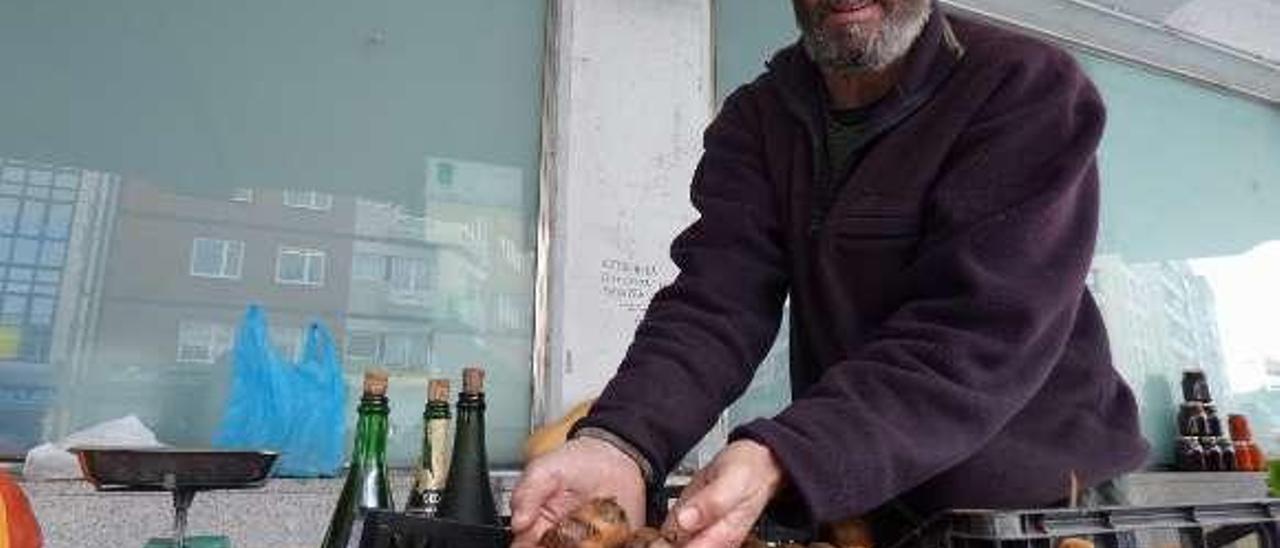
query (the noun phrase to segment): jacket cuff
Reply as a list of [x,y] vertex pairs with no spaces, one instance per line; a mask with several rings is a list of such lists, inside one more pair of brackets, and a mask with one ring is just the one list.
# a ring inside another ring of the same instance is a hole
[[645,485],[653,485],[654,468],[651,464],[635,446],[621,437],[606,429],[597,427],[584,427],[573,431],[571,438],[583,437],[596,439],[608,443],[623,453],[636,463],[641,472]]
[[766,513],[771,519],[788,528],[816,532],[821,518],[814,502],[821,499],[815,482],[804,471],[816,469],[805,455],[796,449],[798,440],[790,439],[784,428],[771,419],[758,419],[737,428],[730,433],[729,441],[750,440],[768,447],[778,461],[786,479],[781,490],[777,493],[766,509]]

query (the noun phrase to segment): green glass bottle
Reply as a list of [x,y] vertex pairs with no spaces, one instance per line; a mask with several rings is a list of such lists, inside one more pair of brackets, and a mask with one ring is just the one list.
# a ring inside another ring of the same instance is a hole
[[440,517],[468,524],[496,526],[500,525],[491,488],[485,443],[485,431],[484,420],[485,402],[483,388],[484,370],[478,367],[464,368],[464,381],[457,405],[455,438],[447,482],[438,513]]
[[389,407],[386,393],[388,376],[384,371],[366,371],[364,378],[362,397],[358,407],[358,419],[355,443],[346,481],[326,532],[322,548],[345,548],[358,545],[362,529],[364,512],[373,509],[389,509],[393,508],[386,465],[386,450]]
[[447,379],[433,379],[428,384],[428,396],[423,415],[423,439],[421,456],[415,472],[413,485],[406,506],[406,512],[419,515],[432,516],[436,514],[445,485],[449,463],[448,456],[448,430],[451,419],[451,413],[448,402],[450,386]]

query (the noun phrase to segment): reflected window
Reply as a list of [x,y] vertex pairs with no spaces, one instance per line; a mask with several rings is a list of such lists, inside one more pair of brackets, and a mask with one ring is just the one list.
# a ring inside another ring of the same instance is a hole
[[13,263],[25,265],[32,265],[37,263],[40,241],[27,238],[15,238],[12,259]]
[[46,241],[42,247],[41,256],[39,264],[43,266],[57,266],[62,265],[65,257],[66,243],[58,241]]
[[390,269],[389,284],[394,291],[405,293],[418,293],[427,291],[430,285],[430,271],[428,261],[422,258],[390,257]]
[[27,171],[27,181],[29,185],[36,186],[48,186],[52,184],[53,179],[52,172],[46,169],[33,169]]
[[24,295],[6,294],[0,297],[0,320],[6,325],[20,325],[24,323],[26,309],[28,298]]
[[233,337],[232,327],[221,323],[198,321],[184,321],[179,324],[177,362],[213,364],[225,353],[230,349]]
[[230,199],[231,202],[244,203],[252,203],[254,200],[254,190],[251,188],[235,188],[232,192]]
[[283,204],[288,207],[321,211],[326,211],[332,208],[333,202],[333,195],[312,190],[286,190],[283,194]]
[[190,275],[199,277],[233,279],[240,279],[244,252],[244,242],[235,240],[226,240],[203,238],[194,238],[191,250]]
[[30,201],[26,201],[23,205],[18,230],[19,234],[30,236],[39,236],[42,234],[45,220],[46,204],[42,202]]
[[9,165],[5,165],[0,173],[0,181],[11,183],[21,183],[25,181],[26,175],[26,170],[19,166]]
[[385,281],[387,277],[386,272],[386,257],[382,255],[370,253],[355,253],[353,260],[353,266],[352,275],[353,279],[364,281]]
[[0,233],[11,234],[16,231],[19,208],[19,200],[7,197],[0,197]]
[[58,173],[55,179],[54,185],[59,188],[66,189],[73,189],[77,187],[79,182],[79,172],[72,170],[71,171],[65,170]]
[[33,297],[30,303],[31,307],[29,319],[29,324],[44,326],[52,325],[54,312],[54,300],[49,298],[41,297]]
[[[237,33],[207,33],[209,11],[192,3],[148,6],[89,4],[5,12],[6,32],[0,65],[58,67],[5,80],[0,106],[5,138],[0,144],[0,316],[11,289],[7,331],[23,342],[11,355],[0,352],[0,456],[10,457],[87,425],[127,414],[140,416],[162,441],[178,446],[207,446],[223,413],[228,345],[246,306],[259,302],[272,320],[271,337],[280,352],[297,354],[299,327],[317,320],[345,347],[339,353],[348,394],[358,398],[360,371],[381,361],[385,335],[388,359],[425,370],[425,355],[435,355],[430,374],[458,379],[463,365],[486,364],[493,382],[489,455],[498,466],[516,463],[529,424],[531,333],[511,331],[485,311],[487,295],[508,294],[532,316],[532,271],[515,274],[506,265],[521,254],[532,258],[539,172],[545,2],[400,2],[365,13],[387,25],[393,47],[367,43],[368,17],[351,17],[351,6],[305,3],[222,11]],[[392,401],[422,401],[424,375],[398,368],[389,383]],[[411,435],[388,441],[389,462],[409,465],[421,449]],[[391,420],[398,432],[415,432],[422,411],[394,405]],[[8,386],[55,397],[14,406],[2,397]],[[4,360],[29,361],[41,373],[33,378]],[[91,323],[60,310],[94,310]],[[333,63],[335,48],[346,49],[349,62]],[[52,345],[51,336],[93,344]],[[52,324],[46,325],[47,300],[54,300]],[[298,95],[298,81],[308,81],[307,94]]]
[[70,204],[53,204],[49,206],[47,223],[45,231],[46,236],[52,238],[64,239],[69,237],[71,225],[73,206]]
[[349,361],[360,363],[373,363],[377,362],[379,343],[379,338],[378,334],[364,331],[352,331],[348,333],[347,350],[347,354]]
[[324,273],[326,254],[323,250],[287,247],[283,247],[278,251],[276,278],[277,283],[295,285],[321,286],[324,282]]

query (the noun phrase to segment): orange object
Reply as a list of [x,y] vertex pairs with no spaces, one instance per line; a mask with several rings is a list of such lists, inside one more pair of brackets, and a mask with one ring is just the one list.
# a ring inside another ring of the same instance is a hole
[[873,548],[874,544],[871,529],[868,522],[860,518],[850,518],[833,524],[829,526],[828,534],[829,544],[841,548]]
[[524,450],[525,461],[528,462],[542,455],[555,450],[565,443],[568,434],[577,421],[588,414],[596,399],[592,398],[578,404],[568,411],[565,416],[554,422],[541,427],[531,434],[525,443]]
[[40,548],[42,544],[42,537],[40,529],[30,505],[24,493],[10,475],[0,469],[0,548]]
[[1236,468],[1237,471],[1248,472],[1258,471],[1260,465],[1255,460],[1257,457],[1255,453],[1256,446],[1255,442],[1249,441],[1234,441],[1233,446],[1235,450]]
[[1228,416],[1228,427],[1231,438],[1236,441],[1247,441],[1252,440],[1251,430],[1246,416],[1238,414],[1232,414]]

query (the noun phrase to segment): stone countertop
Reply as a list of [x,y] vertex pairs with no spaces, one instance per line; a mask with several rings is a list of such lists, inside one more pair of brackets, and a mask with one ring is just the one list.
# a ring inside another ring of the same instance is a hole
[[[343,478],[327,479],[272,479],[259,489],[200,492],[194,499],[189,516],[189,534],[221,534],[229,536],[236,547],[313,547],[319,545],[343,483]],[[79,480],[19,482],[30,498],[43,531],[47,548],[78,548],[89,546],[141,547],[148,538],[168,535],[173,517],[171,494],[161,492],[96,491],[89,483]],[[509,493],[519,475],[513,471],[496,471],[492,473],[501,512],[506,512]],[[393,499],[397,505],[403,505],[411,485],[411,473],[406,470],[393,470],[391,476]]]

